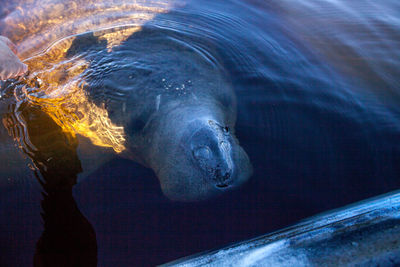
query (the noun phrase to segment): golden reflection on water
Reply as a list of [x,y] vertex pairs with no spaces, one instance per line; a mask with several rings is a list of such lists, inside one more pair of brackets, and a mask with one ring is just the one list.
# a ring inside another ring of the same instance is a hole
[[19,56],[24,59],[42,51],[53,43],[65,37],[83,33],[118,27],[126,25],[134,25],[139,26],[151,20],[158,14],[167,12],[174,6],[178,5],[181,0],[170,1],[166,0],[22,0],[15,0],[15,2],[20,2],[19,6],[3,19],[1,33],[9,38],[18,45],[19,52]]
[[[22,94],[16,95],[17,99],[21,101],[25,101],[38,106],[52,118],[62,129],[69,136],[75,138],[75,134],[79,134],[90,139],[93,144],[105,147],[112,147],[116,153],[122,152],[125,148],[124,144],[125,140],[124,128],[111,122],[107,111],[104,107],[100,107],[91,102],[85,90],[86,83],[82,74],[89,66],[88,62],[80,54],[68,59],[66,55],[69,48],[76,37],[72,37],[63,40],[55,44],[44,53],[26,60],[25,63],[29,65],[30,73],[27,79],[27,86],[22,88]],[[99,35],[99,39],[104,38],[108,38]]]
[[29,67],[30,72],[26,78],[26,85],[14,96],[21,102],[27,102],[38,107],[52,118],[62,129],[66,134],[72,138],[79,134],[90,139],[93,144],[105,147],[111,147],[118,153],[125,149],[125,135],[123,126],[115,125],[110,119],[106,109],[91,102],[85,90],[86,83],[83,75],[89,64],[82,53],[68,58],[67,53],[77,36],[86,32],[90,32],[100,41],[106,41],[106,48],[108,52],[112,52],[112,48],[119,45],[140,28],[143,23],[152,19],[158,14],[167,12],[172,6],[172,1],[147,1],[115,0],[102,1],[84,0],[67,1],[55,0],[25,0],[16,9],[5,17],[2,22],[1,34],[6,35],[18,45],[19,55]]

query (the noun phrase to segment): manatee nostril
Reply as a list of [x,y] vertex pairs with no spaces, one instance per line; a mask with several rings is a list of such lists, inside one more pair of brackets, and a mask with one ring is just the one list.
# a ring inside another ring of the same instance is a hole
[[210,147],[204,146],[198,148],[193,152],[195,157],[196,158],[200,160],[203,159],[210,159],[212,157],[212,153],[209,148]]

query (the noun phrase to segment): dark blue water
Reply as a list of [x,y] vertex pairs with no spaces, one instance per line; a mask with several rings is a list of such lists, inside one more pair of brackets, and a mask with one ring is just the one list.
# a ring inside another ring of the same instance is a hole
[[[61,201],[66,211],[63,216],[71,220],[70,232],[77,236],[75,241],[65,242],[64,247],[65,252],[78,244],[97,244],[98,266],[131,266],[160,264],[177,258],[257,236],[289,225],[310,215],[400,188],[400,16],[400,2],[395,0],[373,1],[329,1],[325,0],[283,1],[192,1],[165,14],[158,15],[145,26],[167,39],[172,37],[193,47],[227,71],[238,97],[238,117],[236,127],[236,135],[249,156],[254,168],[254,174],[248,182],[237,190],[207,201],[196,203],[173,203],[163,196],[157,179],[152,171],[125,159],[115,157],[92,172],[82,176],[73,188],[73,199]],[[22,170],[29,162],[22,164],[12,158],[13,143],[11,138],[2,133],[1,142],[7,144],[0,149],[1,157],[8,170],[1,173],[0,202],[0,266],[31,266],[36,245],[43,231],[41,212],[42,188],[32,175],[25,177]],[[88,253],[79,256],[89,261],[94,255]]]

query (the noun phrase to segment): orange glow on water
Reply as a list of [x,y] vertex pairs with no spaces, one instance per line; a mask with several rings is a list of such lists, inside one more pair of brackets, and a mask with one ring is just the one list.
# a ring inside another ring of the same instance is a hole
[[103,107],[100,107],[91,102],[85,91],[85,83],[82,73],[87,69],[88,65],[86,61],[78,56],[72,58],[66,59],[66,54],[75,37],[73,37],[58,42],[44,53],[25,61],[29,65],[30,73],[28,77],[28,86],[24,87],[23,94],[18,97],[23,101],[29,101],[30,103],[38,106],[44,111],[70,136],[75,137],[75,134],[79,134],[90,139],[93,144],[106,147],[111,147],[118,153],[124,150],[125,135],[123,127],[116,125],[110,121],[107,110]]
[[125,135],[124,128],[112,122],[106,109],[91,102],[85,90],[86,83],[83,74],[89,65],[81,53],[67,59],[67,53],[77,35],[91,32],[98,40],[107,42],[107,51],[111,52],[114,47],[119,45],[138,30],[146,22],[152,19],[158,14],[167,12],[179,1],[141,0],[110,0],[106,1],[82,0],[53,0],[49,1],[37,0],[20,1],[20,5],[2,20],[3,25],[0,34],[7,36],[18,45],[19,55],[29,67],[30,73],[26,78],[27,86],[16,96],[19,101],[26,101],[37,106],[46,113],[70,136],[74,137],[78,134],[89,138],[93,144],[106,147],[111,147],[118,153],[125,149]]
[[[167,12],[174,6],[179,5],[181,0],[170,1],[166,0],[71,0],[54,0],[48,1],[38,0],[20,1],[20,5],[3,19],[3,27],[0,34],[5,35],[18,45],[19,51],[19,56],[24,59],[41,52],[53,43],[65,37],[88,32],[92,32],[128,25],[133,25],[140,26],[151,20],[158,14]],[[120,38],[113,36],[114,40]]]

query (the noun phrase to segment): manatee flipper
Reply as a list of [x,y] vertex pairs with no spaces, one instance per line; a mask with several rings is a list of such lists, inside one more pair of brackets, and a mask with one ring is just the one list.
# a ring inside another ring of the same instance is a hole
[[16,46],[7,38],[3,36],[0,36],[0,80],[4,80],[16,77],[22,75],[27,72],[27,65],[23,63],[19,59],[16,54],[17,50]]

